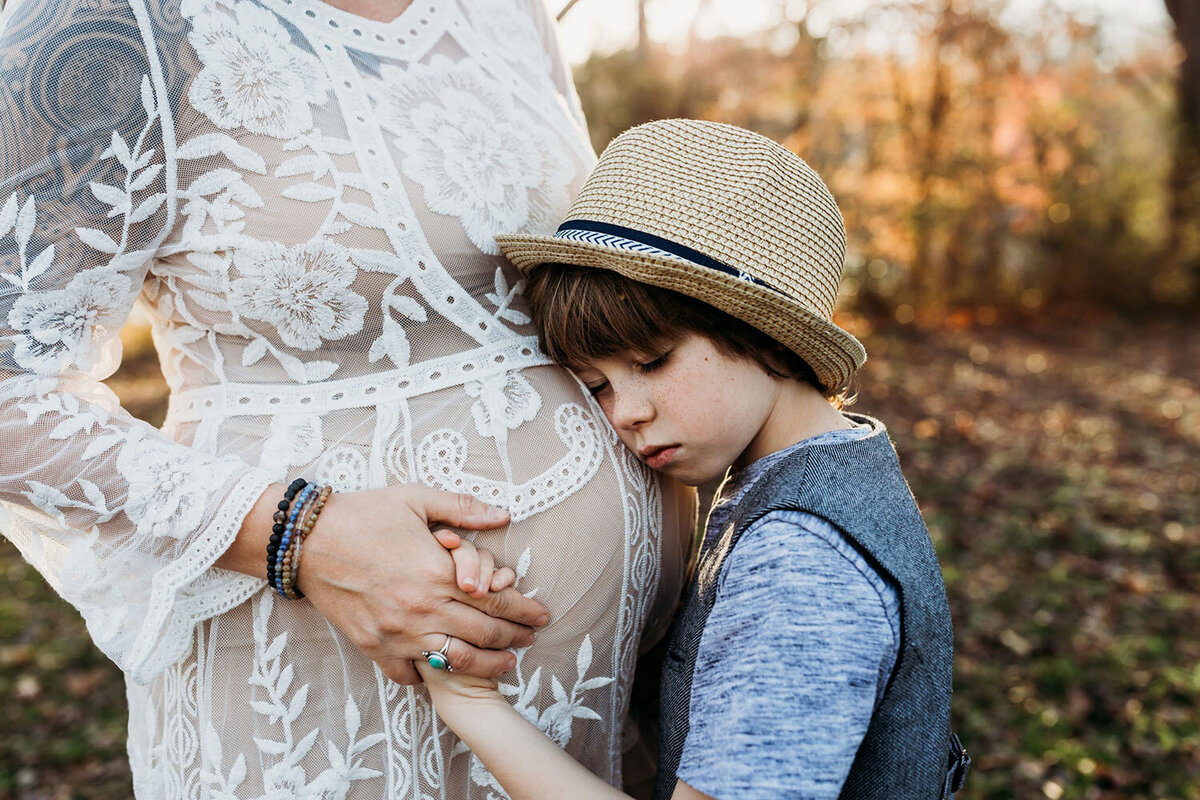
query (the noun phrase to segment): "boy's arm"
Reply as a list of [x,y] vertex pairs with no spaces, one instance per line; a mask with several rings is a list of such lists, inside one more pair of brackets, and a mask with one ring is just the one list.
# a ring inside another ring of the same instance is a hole
[[415,663],[432,697],[439,716],[468,746],[514,800],[560,800],[566,796],[583,800],[613,800],[627,797],[589,772],[519,714],[498,692],[494,681],[457,674],[450,675],[434,670],[421,660]]
[[769,514],[745,532],[725,563],[716,600],[701,638],[692,685],[690,728],[676,775],[714,797],[765,800],[786,796],[836,800],[871,719],[880,688],[885,685],[895,660],[899,624],[898,605],[893,620],[894,591],[828,523],[799,511]]
[[[565,797],[581,800],[625,800],[628,796],[606,783],[584,768],[517,712],[498,692],[494,681],[475,677],[436,671],[422,660],[415,664],[430,692],[439,716],[470,748],[513,800],[560,800]],[[672,800],[713,800],[713,798],[679,781],[672,796]]]

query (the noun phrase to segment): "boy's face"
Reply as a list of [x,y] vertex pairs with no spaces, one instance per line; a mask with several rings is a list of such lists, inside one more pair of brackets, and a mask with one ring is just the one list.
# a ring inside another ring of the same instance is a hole
[[661,350],[648,353],[627,351],[596,360],[577,372],[580,379],[588,385],[622,442],[650,467],[663,472],[688,485],[697,485],[721,478],[731,464],[739,467],[771,452],[758,452],[762,431],[767,426],[780,392],[779,382],[751,358],[725,355],[704,337],[690,332]]

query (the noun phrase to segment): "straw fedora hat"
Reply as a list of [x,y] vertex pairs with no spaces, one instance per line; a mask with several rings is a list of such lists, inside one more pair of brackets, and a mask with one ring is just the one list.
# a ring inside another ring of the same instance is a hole
[[804,358],[828,391],[844,386],[867,357],[859,341],[831,321],[844,259],[846,239],[842,219],[833,197],[816,172],[800,158],[773,141],[743,128],[705,121],[674,119],[647,123],[624,132],[607,147],[554,235],[503,235],[495,237],[506,256],[523,273],[540,264],[565,264],[613,270],[631,279],[691,296],[758,328]]

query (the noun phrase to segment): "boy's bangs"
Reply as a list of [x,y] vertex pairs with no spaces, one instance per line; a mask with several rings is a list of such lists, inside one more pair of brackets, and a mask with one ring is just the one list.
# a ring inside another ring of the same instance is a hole
[[612,271],[566,265],[547,264],[537,268],[530,276],[527,292],[534,313],[540,344],[548,356],[556,362],[576,369],[596,360],[624,351],[653,352],[657,343],[669,338],[672,329],[661,305],[654,302],[646,287]]

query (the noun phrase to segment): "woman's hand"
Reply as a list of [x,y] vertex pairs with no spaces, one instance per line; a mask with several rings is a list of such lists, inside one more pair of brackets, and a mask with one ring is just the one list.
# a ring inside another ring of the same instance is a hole
[[[422,658],[421,652],[441,649],[447,635],[455,637],[448,657],[458,672],[492,678],[515,667],[515,657],[503,648],[528,646],[533,640],[533,629],[550,621],[546,608],[510,587],[473,598],[456,585],[456,571],[451,554],[429,533],[433,523],[480,530],[502,527],[508,522],[508,512],[485,505],[469,495],[444,492],[413,484],[332,495],[315,527],[304,542],[297,586],[319,611],[396,682],[413,685],[420,680],[411,662]],[[216,565],[264,578],[265,550],[276,502],[283,496],[283,485],[269,487],[246,521],[237,539]]]

